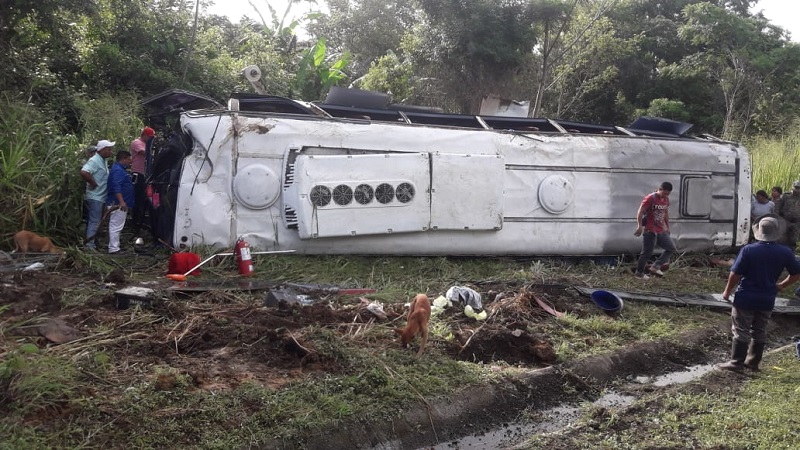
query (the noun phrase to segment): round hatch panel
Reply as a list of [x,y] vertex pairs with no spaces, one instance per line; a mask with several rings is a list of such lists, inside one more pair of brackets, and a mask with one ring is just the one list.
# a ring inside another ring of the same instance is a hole
[[538,198],[540,203],[545,210],[552,214],[562,214],[572,204],[574,196],[574,189],[569,180],[562,176],[558,175],[550,175],[540,182],[538,193]]
[[239,170],[234,179],[233,184],[234,195],[239,202],[251,209],[263,209],[272,205],[278,198],[280,194],[280,180],[270,168],[264,165],[258,164],[252,164]]

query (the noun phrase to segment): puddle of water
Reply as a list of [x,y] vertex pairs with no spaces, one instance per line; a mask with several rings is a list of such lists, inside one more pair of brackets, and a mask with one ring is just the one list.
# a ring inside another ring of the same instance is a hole
[[[456,440],[436,445],[432,447],[426,445],[425,449],[446,450],[480,450],[490,448],[498,449],[505,448],[518,444],[531,435],[554,432],[565,428],[578,420],[583,410],[580,406],[568,405],[559,405],[536,414],[538,420],[534,423],[527,421],[520,421],[491,430],[479,435],[466,436]],[[632,380],[641,384],[650,384],[661,387],[676,384],[682,384],[701,377],[714,369],[714,364],[689,366],[685,370],[666,374],[656,377],[638,376]],[[614,392],[609,392],[592,403],[595,407],[610,408],[621,408],[631,405],[637,399],[633,395],[624,395]]]
[[[480,435],[467,436],[458,440],[440,444],[426,449],[445,450],[451,450],[456,448],[460,450],[481,450],[489,448],[499,449],[509,447],[518,444],[531,435],[554,432],[563,429],[578,420],[583,410],[580,406],[564,405],[559,405],[536,414],[541,419],[534,423],[523,421],[517,422],[492,430]],[[628,406],[635,401],[635,397],[611,392],[593,402],[593,405],[606,408],[616,408]]]
[[611,392],[592,403],[595,406],[607,408],[616,408],[625,407],[631,405],[636,400],[636,396],[618,394],[618,393]]
[[714,370],[714,364],[706,364],[704,365],[697,365],[688,367],[684,371],[668,373],[655,378],[652,385],[661,387],[676,384],[683,384],[694,380]]

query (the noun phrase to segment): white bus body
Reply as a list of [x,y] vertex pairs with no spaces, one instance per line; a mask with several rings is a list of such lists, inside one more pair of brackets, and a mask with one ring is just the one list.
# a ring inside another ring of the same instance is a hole
[[483,255],[613,255],[639,252],[641,241],[634,236],[635,214],[642,198],[665,181],[673,183],[670,212],[671,232],[679,251],[721,251],[745,244],[748,239],[751,191],[750,159],[744,146],[713,139],[643,136],[621,128],[594,134],[564,130],[552,132],[492,129],[489,118],[474,117],[484,129],[400,122],[226,109],[189,111],[181,114],[180,130],[191,138],[177,181],[172,245],[231,247],[239,236],[261,250],[292,250],[304,254]]

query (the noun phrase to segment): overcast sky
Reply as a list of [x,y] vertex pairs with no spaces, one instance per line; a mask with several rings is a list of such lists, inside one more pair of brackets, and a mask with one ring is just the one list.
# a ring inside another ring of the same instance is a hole
[[[800,0],[759,0],[758,4],[751,10],[754,12],[763,11],[764,15],[773,23],[791,32],[792,41],[800,43]],[[215,4],[207,9],[207,13],[228,16],[231,21],[238,22],[243,15],[259,20],[248,0],[215,0]],[[286,0],[251,0],[258,7],[265,19],[269,22],[271,18],[266,3],[271,4],[280,18],[288,5]],[[307,2],[303,2],[299,5],[293,5],[288,18],[297,18],[311,8],[319,11],[320,7],[315,7]],[[321,6],[325,3],[320,1]]]

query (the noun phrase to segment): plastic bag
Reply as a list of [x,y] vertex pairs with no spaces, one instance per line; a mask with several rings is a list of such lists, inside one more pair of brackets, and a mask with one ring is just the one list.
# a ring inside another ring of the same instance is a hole
[[465,306],[470,306],[474,312],[480,312],[483,310],[481,296],[479,293],[470,288],[459,286],[453,286],[446,292],[445,297],[453,302],[461,304]]

